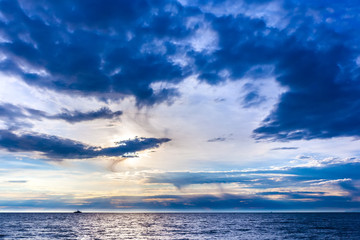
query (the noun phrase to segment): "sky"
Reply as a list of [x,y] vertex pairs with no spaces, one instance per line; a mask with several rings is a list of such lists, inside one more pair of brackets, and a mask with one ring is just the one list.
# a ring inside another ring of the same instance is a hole
[[72,211],[77,208],[86,211],[360,211],[360,34],[358,30],[360,5],[357,1],[317,0],[206,0],[65,0],[61,1],[39,0],[0,0],[0,211]]

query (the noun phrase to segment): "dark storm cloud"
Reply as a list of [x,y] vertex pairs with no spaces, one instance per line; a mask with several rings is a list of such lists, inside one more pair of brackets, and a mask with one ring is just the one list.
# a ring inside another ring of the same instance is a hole
[[[197,15],[196,11],[185,9],[175,1],[122,1],[108,0],[100,2],[95,0],[87,1],[4,1],[0,2],[2,17],[0,25],[5,42],[1,43],[1,50],[7,58],[0,65],[1,71],[22,77],[28,84],[73,94],[92,95],[101,98],[119,98],[130,95],[135,96],[139,104],[151,104],[167,100],[173,96],[179,95],[175,88],[161,89],[155,92],[149,85],[159,81],[177,82],[188,75],[187,70],[169,60],[177,51],[174,41],[178,41],[190,35],[192,30],[185,27],[184,22],[186,17]],[[21,67],[26,66],[30,71]]]
[[[271,113],[254,132],[255,139],[286,140],[325,138],[344,136],[360,136],[360,113],[359,109],[360,99],[359,77],[360,71],[357,61],[359,55],[358,46],[359,35],[356,27],[359,23],[359,19],[350,8],[355,4],[347,1],[341,3],[335,2],[322,2],[317,4],[294,2],[289,2],[284,6],[288,12],[286,19],[290,23],[283,29],[272,28],[267,26],[265,20],[257,19],[250,19],[242,15],[214,17],[210,19],[213,27],[219,35],[219,49],[210,57],[195,53],[196,65],[200,73],[199,78],[211,84],[215,84],[224,80],[221,74],[226,69],[232,79],[237,79],[245,76],[257,78],[271,74],[275,75],[277,81],[289,91],[280,96],[280,100]],[[253,91],[244,98],[245,108],[247,103],[257,102],[259,96]],[[275,68],[261,68],[254,72],[254,67],[271,65]],[[312,16],[306,13],[313,11],[318,15]],[[336,22],[332,25],[331,19]]]
[[[212,23],[219,35],[219,50],[215,52],[210,60],[206,60],[206,56],[199,54],[195,56],[197,65],[202,73],[199,77],[212,84],[222,81],[221,72],[227,70],[230,74],[231,78],[236,79],[245,76],[260,77],[262,73],[266,77],[269,69],[265,68],[254,75],[251,70],[255,67],[261,65],[274,65],[274,73],[278,82],[289,90],[281,96],[279,103],[272,112],[254,132],[254,138],[259,139],[285,140],[325,138],[340,136],[360,136],[359,128],[360,112],[358,111],[360,102],[360,89],[358,84],[360,72],[356,59],[359,54],[355,40],[359,36],[333,29],[331,24],[326,24],[325,19],[318,25],[313,18],[309,17],[302,18],[308,8],[303,7],[303,11],[297,12],[291,12],[290,25],[282,31],[267,27],[265,21],[257,19],[251,19],[241,16],[224,16],[212,19]],[[252,91],[247,94],[243,102],[252,104],[260,100],[256,91]],[[313,33],[314,27],[318,32]]]
[[[353,14],[359,10],[359,5],[349,1],[340,2],[336,1],[324,1],[300,3],[298,11],[294,12],[288,28],[298,28],[290,38],[283,43],[281,54],[276,67],[277,81],[290,90],[281,96],[279,103],[272,112],[254,132],[257,139],[268,139],[285,141],[289,140],[323,138],[347,136],[360,136],[359,128],[360,113],[359,109],[360,103],[360,89],[358,83],[360,79],[360,69],[357,60],[359,53],[358,47],[359,35],[355,29],[359,22],[359,17]],[[310,9],[317,13],[320,23],[316,23],[315,19],[310,17],[303,17]],[[288,2],[287,6],[290,10],[295,5]],[[316,33],[310,33],[315,29]]]
[[85,112],[75,111],[71,111],[67,109],[63,109],[61,113],[56,114],[52,115],[40,110],[25,107],[8,103],[0,103],[0,119],[6,119],[9,124],[14,124],[21,125],[23,120],[30,119],[35,119],[40,120],[45,118],[46,119],[63,120],[70,123],[75,123],[85,121],[90,121],[98,119],[117,119],[122,115],[122,111],[116,111],[114,112],[108,108],[104,107],[94,111]]
[[90,146],[80,142],[72,140],[44,134],[26,133],[19,135],[7,130],[0,130],[0,148],[4,149],[10,152],[38,152],[47,158],[54,160],[71,159],[82,159],[100,157],[114,157],[125,156],[128,154],[133,154],[137,152],[149,149],[158,148],[163,143],[171,141],[167,138],[138,138],[117,142],[115,147],[110,147],[106,148]]
[[[241,14],[235,17],[233,16],[220,16],[222,17],[208,16],[207,20],[211,22],[212,26],[219,36],[219,49],[209,56],[199,53],[194,53],[193,56],[195,60],[196,66],[200,79],[210,84],[216,84],[229,78],[235,80],[245,76],[253,76],[260,77],[269,74],[265,67],[263,70],[255,71],[253,69],[263,65],[275,63],[279,50],[275,46],[281,42],[282,33],[275,29],[268,28],[264,20],[258,19],[251,19]],[[225,75],[221,74],[225,71],[229,73]]]
[[[236,5],[238,1],[197,1],[184,6],[175,1],[153,1],[149,0],[125,1],[108,0],[104,1],[19,1],[1,0],[0,35],[4,39],[0,44],[0,50],[6,58],[0,62],[1,72],[20,76],[27,84],[70,94],[93,96],[103,99],[117,99],[127,96],[135,96],[138,106],[149,105],[169,100],[179,95],[176,87],[153,89],[153,84],[158,82],[177,83],[190,75],[196,75],[200,80],[215,85],[226,80],[235,80],[245,77],[255,79],[272,76],[287,90],[269,115],[254,132],[254,138],[281,141],[348,136],[360,137],[360,105],[359,30],[358,4],[353,1],[290,1],[278,2],[282,10],[278,12],[267,12],[269,19],[281,16],[282,27],[277,28],[269,24],[267,18],[248,17],[242,14],[212,14],[211,9],[221,8],[223,3]],[[213,51],[196,51],[190,44],[197,30],[205,26],[212,29],[217,36],[218,42]],[[265,100],[256,90],[248,92],[244,99],[244,107],[255,106]],[[258,0],[245,0],[243,4],[266,4],[272,1]]]

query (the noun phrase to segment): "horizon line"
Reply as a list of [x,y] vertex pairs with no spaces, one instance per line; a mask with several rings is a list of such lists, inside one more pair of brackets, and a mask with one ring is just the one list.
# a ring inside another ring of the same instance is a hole
[[[243,214],[252,213],[268,213],[266,214],[277,213],[360,213],[360,210],[353,210],[349,211],[339,210],[282,210],[250,211],[237,211],[217,210],[212,210],[214,211],[206,210],[202,210],[204,211],[198,210],[187,211],[181,210],[182,211],[170,210],[158,211],[150,210],[128,211],[117,211],[109,210],[111,211],[97,210],[81,210],[82,213],[117,213],[121,214],[142,213],[245,213]],[[0,214],[5,213],[74,213],[74,210],[55,210],[51,211],[0,211]]]

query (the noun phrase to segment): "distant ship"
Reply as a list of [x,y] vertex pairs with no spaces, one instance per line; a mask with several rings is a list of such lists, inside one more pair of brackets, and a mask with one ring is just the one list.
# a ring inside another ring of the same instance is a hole
[[73,213],[79,214],[77,213],[82,213],[82,212],[78,210]]

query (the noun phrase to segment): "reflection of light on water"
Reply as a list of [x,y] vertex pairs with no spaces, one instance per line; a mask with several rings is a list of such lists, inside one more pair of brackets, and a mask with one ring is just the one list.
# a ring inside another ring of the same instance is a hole
[[[83,214],[63,213],[18,213],[0,214],[0,233],[7,239],[18,239],[22,238],[31,239],[130,239],[310,239],[314,236],[320,236],[316,239],[334,239],[339,233],[347,239],[359,239],[360,233],[358,229],[351,226],[359,226],[359,214],[355,213],[270,213],[161,213],[109,213],[87,213]],[[124,199],[124,201],[112,202],[123,211],[134,204]],[[202,209],[209,209],[207,206]]]

